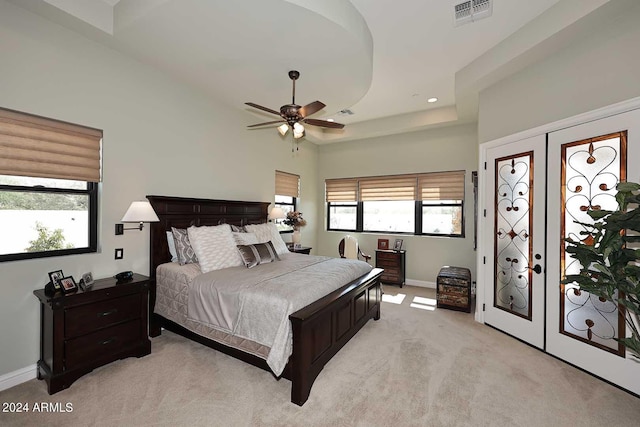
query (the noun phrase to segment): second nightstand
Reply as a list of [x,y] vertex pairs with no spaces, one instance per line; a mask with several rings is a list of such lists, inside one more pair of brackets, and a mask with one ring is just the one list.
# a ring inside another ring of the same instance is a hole
[[295,248],[291,245],[288,245],[288,250],[291,252],[305,254],[310,254],[312,247],[306,247],[302,246],[297,248]]
[[376,267],[385,269],[380,280],[384,283],[398,285],[402,287],[405,281],[405,251],[380,250],[376,250]]

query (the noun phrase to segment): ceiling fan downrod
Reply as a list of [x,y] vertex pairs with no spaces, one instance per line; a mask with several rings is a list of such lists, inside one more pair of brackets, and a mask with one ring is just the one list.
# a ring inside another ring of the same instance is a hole
[[292,97],[292,105],[295,105],[295,83],[298,78],[299,78],[300,74],[299,72],[295,70],[291,70],[288,74],[290,78],[293,82]]

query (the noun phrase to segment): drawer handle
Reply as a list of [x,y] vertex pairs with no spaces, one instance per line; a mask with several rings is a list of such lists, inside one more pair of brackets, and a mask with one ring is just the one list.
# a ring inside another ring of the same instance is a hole
[[107,345],[111,343],[116,341],[116,338],[112,338],[108,339],[100,343],[102,345]]
[[112,309],[112,310],[100,313],[97,313],[97,316],[100,317],[105,317],[118,312],[118,309]]

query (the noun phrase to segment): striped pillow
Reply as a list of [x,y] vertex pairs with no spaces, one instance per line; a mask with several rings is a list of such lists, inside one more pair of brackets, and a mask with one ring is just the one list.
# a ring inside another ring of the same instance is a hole
[[243,245],[239,245],[237,246],[244,263],[247,268],[251,268],[257,265],[276,261],[280,260],[271,241],[257,244]]

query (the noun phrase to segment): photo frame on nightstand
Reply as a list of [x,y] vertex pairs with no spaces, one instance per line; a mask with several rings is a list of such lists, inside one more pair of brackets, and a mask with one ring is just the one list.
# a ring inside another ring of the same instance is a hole
[[394,247],[393,250],[397,252],[402,251],[403,239],[395,239]]
[[60,281],[64,276],[64,274],[62,270],[55,270],[57,271],[49,272],[48,275],[51,283],[53,287],[53,290],[56,291],[62,290],[61,286]]
[[72,293],[77,291],[78,290],[78,286],[72,276],[67,276],[59,280],[63,293],[67,294],[68,293]]
[[381,250],[388,250],[389,248],[389,239],[378,239],[378,249]]
[[81,289],[84,290],[92,286],[94,282],[94,280],[91,272],[87,272],[82,275],[82,278],[79,284],[80,284]]

